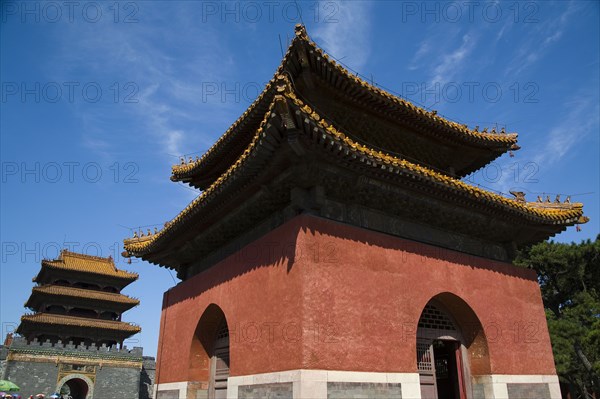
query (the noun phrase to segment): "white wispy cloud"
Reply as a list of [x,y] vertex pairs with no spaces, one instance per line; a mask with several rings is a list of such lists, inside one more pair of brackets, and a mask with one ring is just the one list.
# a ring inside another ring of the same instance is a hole
[[495,42],[496,42],[502,39],[506,33],[510,31],[511,27],[514,26],[513,22],[509,19],[507,19],[503,25],[498,31],[495,36]]
[[[537,179],[528,182],[523,178],[522,174],[531,174],[531,178],[541,172],[547,173],[558,167],[563,167],[572,154],[575,148],[590,139],[593,134],[597,133],[600,121],[600,106],[597,101],[597,97],[587,89],[583,89],[575,94],[563,104],[564,113],[559,114],[560,120],[547,132],[541,132],[540,139],[529,145],[530,150],[525,149],[518,152],[516,158],[503,158],[495,162],[488,173],[493,179],[498,176],[497,181],[485,183],[502,192],[507,193],[511,190],[526,190],[530,183],[537,183]],[[520,158],[531,152],[537,154],[532,158]],[[521,179],[518,178],[519,169],[521,169]]]
[[466,32],[457,25],[438,24],[434,24],[426,28],[426,35],[419,43],[414,54],[408,64],[407,68],[411,71],[418,70],[422,70],[430,84],[439,84],[443,85],[456,79],[466,68],[472,54],[479,40],[479,35],[483,32],[472,28]]
[[[207,24],[199,24],[192,16],[199,8],[186,4],[181,5],[187,10],[172,9],[167,16],[163,7],[155,7],[149,3],[144,6],[144,13],[137,24],[117,24],[107,19],[102,27],[92,24],[74,24],[69,33],[63,37],[64,48],[56,54],[54,74],[66,81],[81,71],[85,71],[92,81],[117,80],[121,91],[118,105],[98,103],[95,107],[82,107],[76,113],[84,120],[94,121],[83,125],[82,141],[87,148],[108,153],[111,141],[106,138],[108,133],[101,125],[109,126],[116,117],[130,121],[136,128],[129,131],[138,142],[159,147],[164,154],[172,155],[199,150],[193,147],[184,148],[193,134],[185,126],[196,125],[203,120],[201,111],[224,106],[218,98],[211,99],[219,104],[203,103],[202,92],[202,82],[224,80],[235,67],[227,46],[221,45],[220,35]],[[135,85],[134,103],[129,104],[122,102],[129,91],[122,89],[129,80]],[[167,30],[159,29],[151,22],[155,20],[171,20],[176,28]],[[191,145],[200,146],[199,142],[212,139],[195,134]],[[109,90],[111,83],[104,82],[103,87],[106,95],[113,95]]]
[[419,64],[422,59],[427,56],[434,47],[431,40],[425,40],[420,43],[418,48],[415,54],[409,64],[408,67],[409,70],[415,70],[419,68]]
[[472,34],[465,34],[462,38],[462,42],[460,46],[454,50],[448,53],[442,55],[442,57],[433,70],[433,75],[431,79],[432,82],[444,84],[452,80],[463,68],[463,64],[468,58],[475,46],[476,40]]
[[336,12],[332,15],[328,22],[324,21],[317,25],[311,34],[327,52],[355,70],[359,71],[365,66],[370,54],[371,1],[336,1],[334,2],[326,2],[335,5]]
[[532,30],[527,39],[523,41],[512,60],[505,71],[505,75],[517,75],[541,59],[551,45],[559,41],[567,27],[571,17],[577,10],[579,6],[572,0],[566,3],[557,2],[558,6],[566,5],[560,14],[554,18],[547,18],[532,26]]
[[166,133],[165,144],[167,151],[171,154],[177,155],[182,153],[180,146],[181,143],[184,138],[183,132],[178,130],[173,130],[175,131],[170,131]]
[[546,167],[550,167],[559,162],[569,153],[571,152],[573,147],[585,140],[593,133],[597,133],[598,125],[600,121],[600,105],[597,101],[597,96],[584,90],[578,93],[571,98],[564,102],[563,109],[568,110],[559,123],[549,131],[547,135],[540,144],[541,150],[534,160],[538,164]]

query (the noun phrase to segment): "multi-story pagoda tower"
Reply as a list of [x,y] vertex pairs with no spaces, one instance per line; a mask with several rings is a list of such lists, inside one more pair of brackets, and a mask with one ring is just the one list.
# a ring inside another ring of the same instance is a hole
[[119,293],[123,288],[137,279],[139,275],[117,269],[112,259],[79,254],[63,250],[57,260],[43,260],[40,272],[33,280],[38,285],[33,288],[32,293],[25,305],[36,313],[24,315],[16,332],[22,335],[29,341],[36,339],[42,342],[49,340],[53,343],[58,341],[67,342],[71,341],[76,345],[81,344],[99,346],[104,345],[109,346],[122,345],[123,341],[141,330],[138,326],[121,321],[122,313],[139,304],[138,300]]
[[20,386],[24,397],[41,393],[58,392],[76,399],[104,399],[121,398],[148,399],[147,385],[153,383],[153,358],[143,356],[142,347],[135,347],[129,351],[122,341],[141,331],[140,327],[120,320],[124,312],[139,304],[138,300],[119,293],[123,288],[138,279],[137,274],[117,269],[112,259],[80,254],[63,250],[56,260],[43,260],[40,271],[33,281],[37,283],[25,305],[36,313],[24,315],[16,331],[21,337],[15,337],[4,347],[0,347],[0,360],[5,363],[0,379],[8,379]]
[[523,193],[514,193],[512,198],[475,187],[460,179],[517,147],[517,134],[468,128],[392,95],[347,72],[312,42],[300,26],[275,76],[254,103],[201,158],[174,165],[171,178],[203,191],[158,233],[125,239],[125,253],[177,271],[182,282],[164,294],[156,376],[157,399],[290,397],[319,399],[332,398],[559,399],[560,393],[536,273],[511,265],[517,248],[540,241],[586,220],[580,204],[557,198],[528,202]]

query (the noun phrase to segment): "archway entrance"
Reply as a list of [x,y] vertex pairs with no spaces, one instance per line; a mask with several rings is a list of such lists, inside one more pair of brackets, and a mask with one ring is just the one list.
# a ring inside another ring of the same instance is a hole
[[87,383],[83,380],[79,378],[74,378],[65,382],[60,389],[60,394],[66,397],[70,397],[73,399],[86,399],[88,394],[89,388]]
[[230,344],[228,323],[222,310],[216,304],[211,304],[205,310],[198,323],[192,342],[190,353],[188,381],[189,386],[193,386],[199,394],[212,399],[227,398],[227,384],[229,376],[230,362]]
[[471,386],[470,380],[472,375],[489,373],[489,358],[487,348],[487,341],[481,325],[477,317],[470,307],[461,299],[450,293],[445,293],[437,296],[428,302],[419,318],[417,333],[417,368],[420,376],[421,394],[422,399],[466,399]]
[[437,389],[437,399],[462,399],[464,396],[464,391],[463,368],[461,351],[460,346],[460,342],[449,340],[434,340],[432,344]]
[[223,319],[219,327],[215,336],[213,356],[211,358],[211,377],[209,387],[212,386],[211,392],[215,399],[227,399],[227,381],[229,377],[230,360],[229,351],[229,331],[225,319]]

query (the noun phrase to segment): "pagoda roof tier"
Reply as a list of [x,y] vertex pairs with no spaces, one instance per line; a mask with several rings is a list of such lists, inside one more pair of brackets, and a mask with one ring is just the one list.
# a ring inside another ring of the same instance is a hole
[[[320,185],[333,197],[335,191],[346,190],[340,201],[352,197],[354,201],[364,201],[364,206],[378,207],[373,198],[379,196],[385,201],[384,212],[395,212],[399,217],[413,219],[446,231],[457,231],[496,243],[509,242],[519,245],[540,241],[563,230],[568,226],[588,221],[583,215],[582,204],[569,203],[548,207],[528,203],[521,198],[509,198],[471,185],[460,180],[395,155],[378,150],[356,141],[340,128],[325,119],[297,96],[287,78],[282,75],[277,78],[276,94],[247,147],[229,168],[159,232],[148,236],[125,239],[125,256],[135,256],[179,271],[199,256],[213,252],[239,234],[290,204],[290,191],[294,184]],[[252,213],[237,211],[241,206],[250,206],[252,197],[260,194],[264,196]],[[310,169],[302,171],[300,180],[286,185],[285,177],[301,166]],[[220,242],[211,229],[229,222]],[[347,173],[349,181],[335,186],[343,173]],[[362,187],[351,179],[370,182]],[[335,167],[337,171],[329,177],[327,170]],[[501,226],[496,229],[490,229],[491,224]],[[414,211],[417,206],[423,209],[419,212]],[[308,172],[313,169],[317,171],[312,175]],[[196,252],[195,247],[204,248]],[[360,197],[362,189],[365,197]]]
[[91,337],[100,336],[113,336],[122,339],[127,338],[141,331],[140,327],[126,322],[107,320],[61,315],[45,313],[36,313],[34,314],[28,314],[21,317],[21,322],[16,332],[24,336],[39,335],[50,332],[53,335],[64,335],[71,334],[74,336]]
[[228,169],[248,146],[274,95],[277,75],[287,75],[292,81],[297,95],[330,123],[337,126],[357,142],[455,177],[463,177],[479,169],[509,150],[517,150],[517,134],[483,130],[457,123],[390,93],[350,73],[310,40],[303,26],[297,26],[296,35],[286,53],[274,77],[255,101],[203,156],[173,166],[171,180],[184,182],[201,189],[206,189]]
[[79,288],[56,285],[44,285],[33,287],[31,295],[25,304],[26,307],[37,310],[39,306],[47,303],[62,304],[70,304],[80,306],[84,304],[105,309],[114,309],[123,312],[136,306],[141,302],[138,299],[132,298],[122,294]]
[[33,281],[42,284],[48,283],[51,276],[57,274],[61,276],[80,276],[86,281],[115,281],[121,288],[138,279],[138,274],[118,269],[116,267],[112,258],[106,258],[76,253],[65,250],[62,250],[58,259],[52,260],[42,260],[42,267],[40,271]]

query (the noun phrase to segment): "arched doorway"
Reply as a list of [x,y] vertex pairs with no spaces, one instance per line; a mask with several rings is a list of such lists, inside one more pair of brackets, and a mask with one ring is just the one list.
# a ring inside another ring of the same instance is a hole
[[425,306],[418,321],[416,349],[417,357],[417,368],[419,373],[422,399],[466,399],[470,397],[471,385],[471,376],[489,373],[489,359],[487,347],[487,342],[482,326],[474,312],[461,298],[449,293],[443,293],[431,299]]
[[70,397],[73,399],[86,399],[88,395],[89,389],[88,384],[83,379],[77,378],[73,378],[68,380],[64,383],[60,389],[59,393],[66,397]]
[[210,391],[215,399],[227,399],[227,381],[229,377],[230,362],[229,345],[229,330],[225,318],[223,318],[214,338],[214,347],[211,359],[211,376],[209,385]]
[[70,395],[74,399],[93,399],[94,395],[94,382],[86,375],[78,373],[70,374],[60,379],[56,386],[56,392],[66,395]]
[[205,310],[198,323],[191,345],[189,367],[189,381],[191,385],[196,386],[198,391],[204,391],[209,399],[219,399],[227,397],[227,384],[230,366],[230,350],[229,329],[227,321],[223,312],[217,305],[211,304]]

